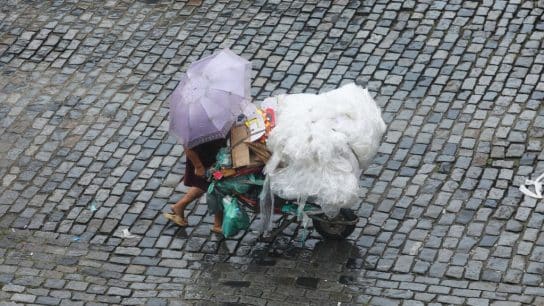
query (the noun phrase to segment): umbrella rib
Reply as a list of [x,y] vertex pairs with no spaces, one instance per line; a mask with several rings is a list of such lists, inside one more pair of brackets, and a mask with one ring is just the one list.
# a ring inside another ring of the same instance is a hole
[[[191,127],[191,119],[190,121],[192,111],[191,110],[190,104],[189,103],[188,112],[187,123],[188,135],[190,135]],[[189,147],[189,143],[191,142],[190,138],[188,136],[187,143],[187,147]]]

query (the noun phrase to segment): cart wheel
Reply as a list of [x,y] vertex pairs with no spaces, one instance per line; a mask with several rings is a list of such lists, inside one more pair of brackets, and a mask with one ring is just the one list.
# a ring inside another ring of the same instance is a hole
[[333,222],[313,220],[314,226],[318,233],[327,239],[332,239],[336,240],[343,239],[347,238],[355,229],[356,225],[354,224],[350,225],[346,224],[335,224],[334,221],[352,221],[357,219],[357,217],[353,211],[349,209],[341,209],[339,214],[334,219],[330,219],[325,215],[319,216],[323,219],[332,221]]

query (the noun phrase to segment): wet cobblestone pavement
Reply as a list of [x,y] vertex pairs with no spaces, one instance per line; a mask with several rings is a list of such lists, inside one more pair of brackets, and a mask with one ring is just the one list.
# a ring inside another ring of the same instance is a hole
[[[34,1],[0,0],[0,304],[40,304],[61,305],[134,304],[365,305],[544,305],[544,201],[523,197],[517,186],[544,172],[544,18],[543,1],[214,1]],[[293,225],[273,243],[258,242],[255,221],[250,231],[227,240],[209,233],[212,221],[203,202],[193,207],[186,230],[166,224],[160,213],[182,196],[183,150],[167,132],[168,96],[190,62],[226,46],[253,62],[253,95],[257,101],[276,93],[324,91],[352,81],[368,87],[381,107],[389,129],[376,159],[361,179],[360,223],[347,241],[339,242],[324,241],[313,231],[303,243],[301,229]],[[137,238],[122,238],[122,230],[129,229]]]

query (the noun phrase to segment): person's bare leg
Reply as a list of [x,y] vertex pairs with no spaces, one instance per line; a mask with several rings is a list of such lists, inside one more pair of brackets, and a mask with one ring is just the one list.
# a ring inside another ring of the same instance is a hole
[[214,216],[214,224],[212,230],[213,232],[217,233],[221,233],[222,231],[223,212],[221,211],[217,211]]
[[171,206],[171,208],[175,215],[181,217],[185,224],[187,222],[185,219],[184,213],[185,207],[189,204],[194,200],[200,197],[205,193],[202,189],[195,187],[190,187],[185,195],[175,204]]

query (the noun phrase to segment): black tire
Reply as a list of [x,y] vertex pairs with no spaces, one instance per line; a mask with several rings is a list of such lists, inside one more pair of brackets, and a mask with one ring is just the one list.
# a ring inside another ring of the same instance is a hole
[[337,217],[329,219],[325,214],[318,216],[325,221],[322,221],[314,219],[313,224],[317,232],[322,236],[327,239],[331,239],[336,240],[344,239],[351,235],[355,229],[356,225],[354,224],[350,225],[346,224],[335,224],[327,221],[352,221],[357,220],[357,217],[353,211],[349,209],[341,209]]

